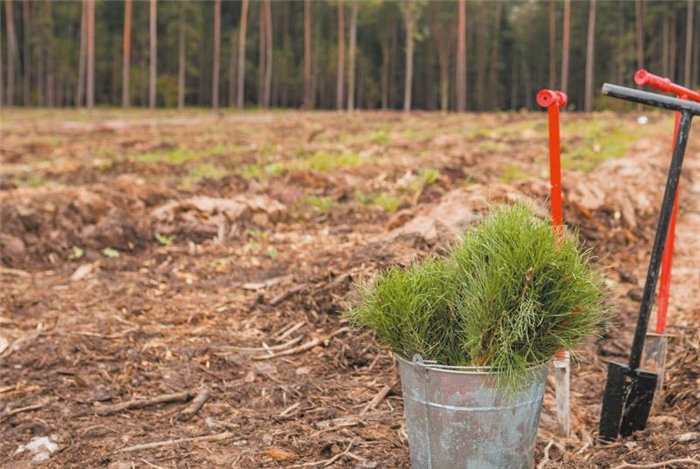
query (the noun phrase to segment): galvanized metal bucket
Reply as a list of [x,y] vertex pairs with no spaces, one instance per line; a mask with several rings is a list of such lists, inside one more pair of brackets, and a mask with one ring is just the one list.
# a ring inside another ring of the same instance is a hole
[[530,369],[526,384],[511,396],[497,389],[497,375],[487,367],[453,367],[427,364],[417,355],[412,362],[398,357],[408,432],[411,469],[531,469],[533,462],[533,455],[548,369],[547,363]]

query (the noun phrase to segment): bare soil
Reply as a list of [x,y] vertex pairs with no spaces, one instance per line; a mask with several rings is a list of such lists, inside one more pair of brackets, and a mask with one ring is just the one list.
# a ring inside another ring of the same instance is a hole
[[[35,437],[49,437],[60,448],[41,464],[45,467],[169,468],[408,467],[408,448],[395,360],[366,332],[352,330],[342,318],[355,281],[363,281],[389,263],[404,265],[441,249],[491,204],[527,196],[548,211],[546,115],[518,113],[463,115],[376,113],[190,113],[186,114],[104,111],[92,113],[2,110],[0,203],[2,272],[0,352],[0,467],[33,467],[31,451],[16,452]],[[546,395],[536,451],[537,468],[614,467],[700,457],[700,178],[700,131],[692,131],[684,169],[669,324],[670,349],[664,386],[646,431],[604,447],[595,443],[607,361],[627,359],[670,156],[672,115],[651,113],[649,125],[639,125],[633,114],[563,115],[565,219],[594,251],[605,268],[615,313],[603,335],[584,346],[573,368],[573,434],[566,438],[557,435],[552,386]],[[110,411],[107,406],[191,390],[173,401]],[[203,407],[183,413],[201,389],[209,392]],[[665,467],[691,467],[679,462]]]

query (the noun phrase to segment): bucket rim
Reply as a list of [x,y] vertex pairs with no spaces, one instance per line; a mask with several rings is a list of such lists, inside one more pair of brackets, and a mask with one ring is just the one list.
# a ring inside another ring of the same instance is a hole
[[[394,354],[398,360],[410,366],[420,367],[430,371],[455,374],[488,375],[498,375],[503,373],[503,371],[499,371],[489,366],[455,366],[421,362],[413,360],[409,360],[397,354]],[[526,369],[526,372],[536,371],[537,370],[548,367],[552,359],[544,362],[532,365],[532,366]]]

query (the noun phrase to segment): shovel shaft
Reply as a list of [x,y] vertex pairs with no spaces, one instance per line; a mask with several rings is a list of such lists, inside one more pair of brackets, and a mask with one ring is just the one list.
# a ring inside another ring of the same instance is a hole
[[683,110],[680,120],[674,148],[672,160],[662,201],[661,212],[653,246],[643,294],[629,362],[629,369],[636,370],[640,366],[646,333],[655,290],[658,282],[660,267],[668,234],[676,194],[692,120],[692,110]]
[[[660,281],[655,332],[658,334],[663,334],[666,328],[668,307],[669,302],[675,235],[675,230],[678,208],[680,185],[679,181],[679,186],[676,191],[675,197],[668,235],[664,251],[659,282]],[[674,127],[674,145],[677,137],[680,119],[680,113],[676,113]]]

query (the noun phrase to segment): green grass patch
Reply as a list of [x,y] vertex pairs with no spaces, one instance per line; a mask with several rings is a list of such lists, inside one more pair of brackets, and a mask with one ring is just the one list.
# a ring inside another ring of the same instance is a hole
[[563,132],[571,131],[571,134],[579,136],[584,140],[574,146],[563,142],[562,147],[562,167],[584,171],[590,171],[602,162],[623,157],[631,144],[635,139],[635,134],[627,127],[623,125],[611,126],[596,117],[587,122],[580,122],[568,129],[564,129]]
[[182,179],[181,184],[182,188],[190,188],[199,182],[204,179],[212,179],[217,180],[221,179],[229,174],[227,170],[210,163],[202,164],[189,168],[187,176]]
[[332,198],[328,197],[322,197],[310,195],[307,195],[301,198],[300,198],[296,205],[298,208],[302,209],[314,208],[322,213],[326,213],[336,205],[336,202]]
[[370,142],[377,145],[382,145],[382,146],[391,144],[392,140],[388,133],[384,131],[377,131],[372,134],[370,138]]
[[212,147],[201,150],[191,149],[188,147],[178,147],[165,151],[151,152],[135,155],[131,155],[130,158],[136,161],[147,163],[163,162],[168,164],[179,165],[202,158],[215,155],[221,155],[226,153],[229,149],[222,143],[218,143]]
[[521,180],[528,179],[529,175],[521,170],[519,167],[513,164],[506,164],[499,178],[500,181],[507,184],[510,184],[516,181]]
[[591,262],[590,252],[583,249],[574,236],[567,233],[560,242],[549,221],[538,218],[529,204],[519,203],[513,206],[495,209],[455,245],[446,257],[432,257],[405,270],[392,266],[369,283],[358,286],[359,301],[347,314],[353,324],[371,329],[380,342],[402,357],[410,360],[414,353],[443,365],[464,366],[489,366],[499,372],[499,384],[503,389],[514,390],[526,378],[529,367],[547,363],[561,349],[571,350],[597,331],[606,316],[603,278]]
[[383,209],[388,212],[392,212],[397,210],[403,200],[386,192],[374,192],[368,193],[357,189],[354,194],[355,200],[356,200],[364,205],[375,205]]

